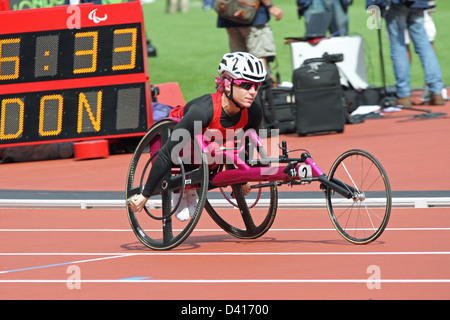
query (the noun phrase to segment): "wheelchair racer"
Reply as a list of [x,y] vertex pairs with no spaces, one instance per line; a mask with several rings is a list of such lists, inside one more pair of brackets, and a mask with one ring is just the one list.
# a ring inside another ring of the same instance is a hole
[[[259,89],[266,76],[266,72],[263,61],[246,52],[233,52],[224,55],[219,65],[218,71],[219,77],[216,76],[217,92],[212,94],[206,94],[189,102],[185,106],[174,108],[168,116],[181,118],[171,134],[174,136],[176,130],[183,129],[190,133],[190,137],[193,138],[199,122],[203,131],[207,129],[215,129],[221,131],[225,137],[225,130],[250,129],[258,130],[263,116],[261,106],[255,100]],[[172,162],[171,153],[173,148],[180,142],[169,139],[159,152],[154,162],[143,190],[141,194],[132,198],[129,204],[131,209],[136,212],[141,211],[166,173],[171,169]],[[178,201],[178,197],[183,196],[175,215],[181,221],[187,220],[193,213],[197,201],[195,191],[189,190],[182,195],[174,193],[172,197],[174,202]],[[250,184],[241,186],[245,195],[250,192]]]

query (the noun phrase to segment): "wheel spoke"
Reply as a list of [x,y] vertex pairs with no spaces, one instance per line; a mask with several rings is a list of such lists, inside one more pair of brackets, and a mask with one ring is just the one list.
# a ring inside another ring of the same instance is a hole
[[253,232],[254,231],[256,227],[252,217],[249,210],[247,203],[243,194],[242,189],[240,185],[233,185],[232,187],[241,215],[246,228],[249,232]]
[[173,238],[172,225],[172,218],[170,217],[168,218],[161,221],[163,221],[162,225],[163,231],[163,244],[168,246]]

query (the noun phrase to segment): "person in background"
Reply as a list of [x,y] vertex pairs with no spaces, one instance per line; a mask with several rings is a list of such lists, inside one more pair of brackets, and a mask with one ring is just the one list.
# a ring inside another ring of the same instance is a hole
[[410,70],[410,64],[408,60],[407,46],[405,39],[405,30],[408,30],[411,39],[414,44],[414,48],[420,59],[424,70],[425,77],[425,81],[430,91],[429,105],[443,105],[445,102],[441,94],[443,87],[442,74],[439,62],[430,42],[427,35],[424,25],[424,10],[429,8],[428,0],[391,0],[389,6],[387,0],[366,0],[366,6],[376,5],[380,7],[382,13],[386,21],[390,44],[391,58],[393,64],[396,81],[396,93],[397,95],[396,104],[405,107],[410,107],[414,104],[411,97]]
[[172,14],[178,12],[185,13],[189,11],[189,0],[167,0],[167,13]]
[[206,11],[212,10],[213,9],[214,1],[216,0],[203,0],[203,9]]
[[[229,40],[230,52],[248,52],[262,60],[263,60],[266,69],[269,73],[270,69],[268,63],[272,61],[276,56],[276,47],[272,30],[269,23],[271,15],[274,16],[277,21],[283,18],[283,11],[274,5],[271,0],[261,0],[255,19],[251,25],[245,25],[230,21],[219,16],[217,22],[217,28],[226,28]],[[270,74],[267,76],[271,78]]]
[[[436,49],[434,43],[437,31],[435,24],[431,15],[431,13],[436,11],[436,2],[437,1],[433,0],[428,1],[429,8],[426,10],[424,10],[424,25],[428,38],[435,53],[436,53]],[[408,59],[411,64],[411,60],[412,62],[410,43],[409,31],[407,29],[405,35],[405,40],[407,45]],[[430,99],[430,91],[428,86],[425,82],[424,91],[421,100],[424,103],[428,103]],[[441,94],[445,100],[446,97],[446,90],[444,87]]]
[[348,35],[349,25],[348,11],[348,7],[352,4],[353,0],[297,0],[298,14],[299,18],[304,17],[305,25],[306,27],[310,20],[311,16],[315,13],[328,12],[332,13],[332,18],[330,23],[329,30],[330,34],[338,36],[344,36]]

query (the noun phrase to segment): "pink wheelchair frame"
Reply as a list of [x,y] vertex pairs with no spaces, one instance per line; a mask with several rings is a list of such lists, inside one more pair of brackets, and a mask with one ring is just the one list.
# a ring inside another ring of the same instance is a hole
[[[194,229],[204,208],[221,228],[233,236],[244,239],[253,239],[261,236],[269,230],[274,220],[277,208],[278,196],[277,186],[284,184],[293,186],[317,182],[325,197],[326,206],[332,222],[339,234],[351,243],[362,244],[372,242],[382,234],[388,222],[391,209],[391,191],[387,174],[377,159],[366,151],[355,149],[346,151],[336,159],[327,176],[319,167],[306,149],[299,157],[290,157],[286,141],[282,141],[280,148],[283,152],[276,158],[268,158],[263,142],[255,130],[247,130],[242,137],[239,146],[232,148],[221,148],[212,150],[208,141],[202,133],[194,136],[194,145],[201,160],[199,165],[186,165],[180,160],[166,176],[151,199],[161,197],[159,204],[144,208],[147,214],[134,213],[127,205],[128,217],[133,230],[140,241],[151,249],[160,250],[172,249],[182,243]],[[158,151],[168,138],[179,119],[168,119],[157,122],[142,139],[133,156],[128,173],[126,195],[128,199],[141,191],[149,167],[157,155]],[[190,221],[177,228],[173,225],[178,222],[172,216],[179,203],[174,204],[171,198],[172,192],[184,192],[188,189],[196,189],[198,199],[195,211]],[[207,192],[220,187],[220,191],[231,204],[231,198],[235,198],[234,206],[238,207],[244,222],[244,227],[238,226],[210,203]],[[249,182],[253,183],[250,188],[259,190],[256,202],[260,199],[262,187],[269,189],[267,212],[261,221],[256,222],[255,218],[259,209],[253,209],[253,205],[248,205],[246,197],[242,192],[241,185]],[[144,217],[156,225],[152,230],[162,228],[160,236],[150,233],[142,221]],[[208,156],[223,160],[221,165],[212,169],[207,163]],[[260,159],[253,159],[248,154],[251,148],[258,152]],[[222,189],[230,185],[233,191],[231,196],[226,196]],[[143,170],[138,168],[138,164],[144,158],[146,162]],[[136,187],[137,177],[142,170],[142,175]],[[146,159],[147,148],[150,157]]]

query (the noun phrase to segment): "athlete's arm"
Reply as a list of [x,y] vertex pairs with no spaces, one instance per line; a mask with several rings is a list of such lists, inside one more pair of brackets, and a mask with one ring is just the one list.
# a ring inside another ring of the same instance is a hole
[[203,100],[199,101],[196,101],[185,107],[185,113],[181,120],[175,127],[172,133],[171,137],[182,137],[182,139],[169,139],[160,150],[154,162],[143,191],[142,195],[148,199],[154,192],[158,184],[164,176],[170,169],[172,164],[171,153],[174,147],[180,144],[178,147],[182,148],[188,141],[194,137],[194,129],[201,129],[208,126],[212,119],[212,112],[208,112],[208,108],[204,105]]

